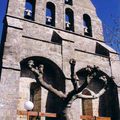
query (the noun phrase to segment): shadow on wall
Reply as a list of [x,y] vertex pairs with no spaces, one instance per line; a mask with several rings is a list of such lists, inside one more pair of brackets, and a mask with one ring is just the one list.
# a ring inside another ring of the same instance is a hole
[[119,120],[119,113],[120,115],[119,110],[119,103],[118,96],[117,87],[115,83],[113,82],[115,81],[111,81],[111,84],[110,82],[109,87],[105,93],[106,94],[104,94],[100,97],[99,108],[99,115],[105,117],[109,117],[110,115],[111,119],[112,120]]

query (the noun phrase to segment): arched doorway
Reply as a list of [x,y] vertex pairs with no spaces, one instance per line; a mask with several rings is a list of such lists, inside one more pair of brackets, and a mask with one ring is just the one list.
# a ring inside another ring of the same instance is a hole
[[[78,78],[80,79],[79,84],[81,84],[85,81],[85,77],[87,73],[86,70],[86,69],[90,68],[93,73],[92,74],[93,77],[91,81],[86,88],[86,90],[85,88],[81,94],[84,96],[95,96],[96,96],[97,99],[98,96],[98,100],[99,99],[97,103],[93,103],[95,102],[93,100],[92,103],[90,99],[83,99],[82,106],[83,115],[93,115],[95,111],[94,112],[94,107],[98,106],[97,107],[97,110],[98,116],[103,117],[109,117],[113,120],[118,120],[119,113],[118,98],[117,87],[113,80],[113,78],[108,76],[108,75],[99,69],[99,68],[95,66],[93,67],[84,68],[78,71],[77,74]],[[95,97],[94,97],[92,98],[94,99]]]
[[[62,102],[60,98],[56,97],[53,93],[49,92],[49,91],[45,93],[44,87],[43,89],[37,81],[38,81],[37,76],[35,76],[33,72],[32,73],[28,66],[28,61],[33,60],[35,65],[35,67],[37,67],[41,64],[44,65],[44,81],[49,84],[53,86],[56,89],[60,91],[65,92],[65,79],[64,75],[62,71],[54,62],[47,58],[41,57],[30,57],[21,61],[21,77],[31,78],[35,80],[35,82],[30,83],[29,92],[30,90],[30,95],[29,99],[35,104],[33,111],[40,112],[38,111],[44,112],[55,113],[59,113],[61,111],[62,107]],[[46,118],[46,120],[50,120],[51,118]],[[32,119],[34,120],[34,118]],[[53,117],[52,119],[53,120]]]

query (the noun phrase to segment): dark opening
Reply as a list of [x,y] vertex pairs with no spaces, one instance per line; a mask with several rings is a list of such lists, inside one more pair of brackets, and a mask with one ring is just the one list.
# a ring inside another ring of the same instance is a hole
[[73,31],[74,31],[74,15],[73,11],[69,8],[66,8],[65,13],[65,24],[66,30]]
[[73,1],[71,0],[65,0],[65,4],[73,5]]
[[51,41],[53,42],[61,45],[62,44],[62,40],[61,36],[59,36],[54,30],[52,36]]
[[83,15],[83,19],[84,31],[84,35],[92,37],[92,32],[91,19],[89,15],[85,14]]
[[35,10],[35,0],[26,0],[25,9],[24,13],[24,17],[27,19],[34,20]]
[[46,6],[46,24],[48,25],[55,26],[55,5],[53,4],[54,3],[48,2]]
[[[96,94],[99,93],[102,88],[103,90],[103,88],[105,84],[106,83],[102,80],[101,80],[100,76],[107,76],[107,77],[109,76],[102,71],[100,69],[97,73],[96,71],[97,76],[93,79],[92,79],[86,88],[87,88],[92,91]],[[88,73],[86,72],[86,68],[84,68],[80,70],[76,73],[79,79],[79,84],[82,85],[85,81],[86,77]]]
[[96,43],[96,49],[95,53],[103,56],[109,57],[109,53],[108,49],[107,49],[100,44],[98,43]]

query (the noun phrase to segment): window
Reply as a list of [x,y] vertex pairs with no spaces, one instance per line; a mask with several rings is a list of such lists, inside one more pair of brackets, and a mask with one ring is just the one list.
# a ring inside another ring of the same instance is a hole
[[67,8],[66,7],[65,14],[65,24],[66,30],[73,31],[74,31],[74,18],[73,11],[71,9]]
[[65,4],[67,4],[72,5],[72,3],[73,5],[72,0],[65,0]]
[[[88,115],[92,116],[93,114],[92,101],[92,99],[82,99],[82,103],[83,115]],[[83,90],[82,94],[87,95],[91,95],[91,93],[86,89],[84,90]]]
[[53,31],[52,38],[51,37],[51,42],[61,45],[62,45],[62,38],[57,32]]
[[83,15],[83,19],[84,31],[84,35],[86,35],[92,37],[92,32],[91,19],[89,15],[85,14]]
[[106,47],[101,45],[103,44],[96,43],[96,49],[95,53],[106,57],[109,57],[109,50],[106,48],[104,48]]
[[53,3],[49,2],[48,1],[46,8],[46,24],[48,25],[55,26],[55,5]]
[[30,99],[34,104],[33,112],[34,111],[40,112],[41,110],[41,86],[38,84],[33,82],[32,84],[31,82],[30,93]]
[[34,20],[35,6],[35,0],[26,0],[25,9],[24,13],[24,17],[28,19]]
[[82,103],[83,115],[88,115],[92,116],[93,114],[92,101],[91,99],[82,99]]
[[[33,82],[32,84],[31,82],[30,91],[30,101],[32,101],[34,105],[33,111],[37,112],[41,112],[41,86],[37,83]],[[37,120],[37,117],[32,117],[34,116],[30,117],[30,120]]]

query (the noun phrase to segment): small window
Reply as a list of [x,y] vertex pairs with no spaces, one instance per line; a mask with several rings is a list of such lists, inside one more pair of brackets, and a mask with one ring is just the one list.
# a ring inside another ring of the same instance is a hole
[[[37,83],[33,82],[32,84],[31,82],[30,91],[30,101],[32,101],[34,105],[33,111],[37,112],[41,112],[41,86]],[[30,119],[31,120],[37,120],[37,117],[35,117],[31,116]],[[39,120],[40,120],[40,119],[39,118]]]
[[73,11],[71,9],[67,8],[65,11],[65,24],[66,30],[73,31],[74,31],[74,18]]
[[65,0],[65,4],[67,4],[72,5],[72,3],[73,5],[72,0]]
[[41,110],[41,86],[38,84],[33,82],[32,84],[31,82],[30,91],[30,102],[31,100],[34,104],[33,112],[34,111],[40,112]]
[[62,45],[62,38],[61,37],[57,32],[53,31],[52,38],[51,37],[51,42],[61,45]]
[[109,50],[105,48],[105,47],[98,43],[96,43],[96,49],[95,53],[103,56],[109,57]]
[[[92,99],[82,99],[82,103],[83,115],[88,115],[92,116],[93,114],[93,109],[92,105],[93,107],[92,103]],[[90,91],[89,91],[86,89],[84,89],[82,93],[82,94],[87,95],[91,95]]]
[[55,26],[55,5],[53,3],[49,2],[48,1],[46,8],[46,24],[48,25]]
[[83,115],[88,115],[93,116],[93,110],[92,103],[92,99],[82,99],[82,105]]
[[92,37],[92,32],[91,19],[89,15],[85,14],[83,16],[83,21],[84,31],[84,35]]

